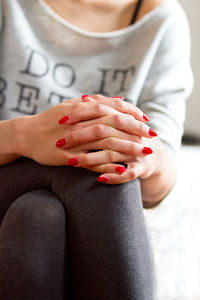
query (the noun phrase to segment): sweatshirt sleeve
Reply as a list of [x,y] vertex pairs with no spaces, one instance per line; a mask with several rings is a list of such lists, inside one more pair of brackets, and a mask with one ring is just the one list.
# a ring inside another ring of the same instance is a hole
[[190,32],[188,22],[184,12],[181,8],[179,13],[174,16],[169,23],[158,49],[148,74],[138,102],[138,107],[149,116],[150,120],[147,124],[158,132],[158,136],[166,148],[167,152],[175,158],[181,145],[181,141],[184,129],[185,114],[186,108],[186,100],[192,91],[193,83],[193,77],[190,64]]

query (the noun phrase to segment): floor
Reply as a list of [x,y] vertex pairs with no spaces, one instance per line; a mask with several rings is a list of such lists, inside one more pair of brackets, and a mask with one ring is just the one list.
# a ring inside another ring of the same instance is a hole
[[180,151],[180,155],[178,159],[178,177],[177,182],[173,190],[157,208],[144,211],[149,232],[153,252],[157,285],[157,291],[156,300],[200,300],[200,210],[200,194],[199,190],[200,182],[200,146],[183,146]]

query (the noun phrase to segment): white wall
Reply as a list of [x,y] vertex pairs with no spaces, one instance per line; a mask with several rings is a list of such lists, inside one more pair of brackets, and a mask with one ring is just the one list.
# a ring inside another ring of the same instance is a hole
[[188,17],[190,24],[192,44],[192,57],[191,59],[195,82],[194,89],[192,94],[187,103],[187,114],[185,126],[185,133],[194,133],[200,137],[200,0],[179,0],[185,11]]

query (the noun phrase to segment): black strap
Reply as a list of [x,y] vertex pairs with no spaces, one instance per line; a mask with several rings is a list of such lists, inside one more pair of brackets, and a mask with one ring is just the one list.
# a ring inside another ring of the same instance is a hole
[[143,2],[143,0],[138,0],[138,1],[135,12],[133,18],[131,22],[131,24],[134,24],[138,15],[138,14]]

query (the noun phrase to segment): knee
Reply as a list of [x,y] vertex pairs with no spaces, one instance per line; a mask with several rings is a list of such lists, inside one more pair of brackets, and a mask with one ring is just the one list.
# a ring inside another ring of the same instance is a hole
[[[52,287],[52,280],[56,282],[56,278],[62,276],[62,267],[64,259],[65,241],[65,212],[63,207],[59,200],[54,194],[47,190],[35,190],[26,193],[16,199],[16,200],[9,208],[3,221],[0,234],[0,263],[1,267],[0,282],[1,284],[18,287],[20,291],[32,293],[34,294],[38,291],[44,292],[47,285]],[[32,299],[41,299],[36,296]],[[5,263],[1,266],[1,260]],[[25,299],[21,297],[15,299]],[[0,296],[2,291],[0,287]],[[9,278],[13,278],[11,282]],[[12,299],[11,298],[3,298],[5,299]],[[18,276],[15,275],[17,271]]]
[[51,178],[51,186],[52,190],[61,200],[65,207],[69,210],[71,206],[75,207],[73,206],[85,205],[85,202],[97,202],[101,199],[104,199],[106,202],[109,198],[109,202],[118,201],[118,199],[123,199],[124,202],[127,202],[130,197],[132,203],[135,199],[136,202],[141,202],[141,194],[140,179],[136,178],[136,179],[130,182],[122,184],[114,185],[104,185],[97,182],[98,175],[100,174],[81,168],[64,167],[59,170],[59,173],[56,169]]
[[58,199],[54,194],[47,190],[41,190],[36,190],[28,192],[17,198],[15,202],[11,205],[7,213],[4,222],[8,219],[13,221],[11,223],[16,227],[22,227],[27,230],[31,227],[36,230],[41,228],[44,231],[45,228],[51,229],[58,226],[63,225],[65,217],[65,213],[64,209],[62,205]]

